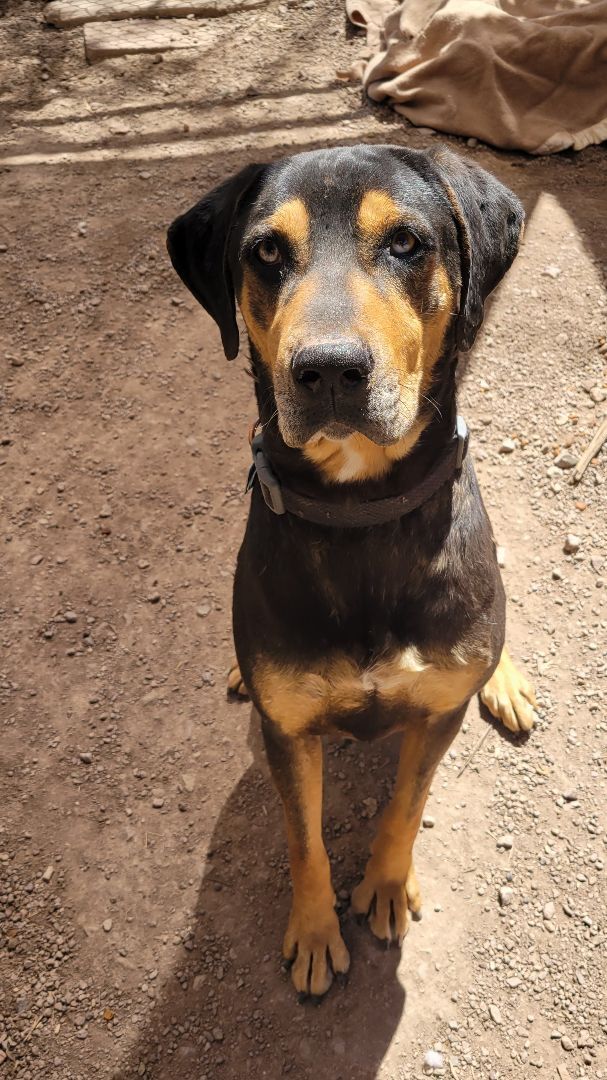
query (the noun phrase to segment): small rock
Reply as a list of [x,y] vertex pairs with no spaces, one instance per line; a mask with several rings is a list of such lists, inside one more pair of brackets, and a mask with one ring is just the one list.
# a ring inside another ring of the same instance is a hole
[[561,1039],[561,1045],[564,1050],[569,1052],[574,1050],[574,1045],[572,1041],[569,1037],[565,1035]]
[[573,802],[577,800],[577,793],[575,789],[569,789],[561,794],[565,802],[569,803]]
[[54,873],[54,867],[50,864],[45,870],[42,876],[42,880],[47,883],[51,881]]
[[211,606],[205,602],[197,608],[196,611],[197,617],[204,618],[210,614],[211,610]]
[[506,554],[507,556],[506,548],[501,546],[496,546],[496,555],[498,566],[503,569],[506,565]]
[[554,461],[554,465],[563,470],[567,470],[573,468],[577,465],[578,458],[568,450],[560,452]]
[[92,754],[89,752],[82,752],[78,755],[81,762],[88,765],[92,764]]
[[214,1027],[212,1031],[213,1038],[217,1041],[221,1042],[224,1038],[223,1030],[219,1027]]
[[489,1014],[494,1023],[500,1026],[503,1022],[500,1010],[494,1003],[489,1006]]
[[140,559],[138,562],[138,568],[142,570],[149,568],[150,564],[148,560],[144,559]]
[[433,1050],[428,1050],[424,1056],[424,1063],[425,1067],[431,1070],[440,1069],[444,1068],[444,1058],[442,1054]]
[[607,399],[607,390],[599,387],[593,387],[590,391],[589,395],[592,401],[596,403],[601,403]]
[[543,916],[544,920],[550,920],[554,918],[555,912],[555,904],[551,901],[544,906],[543,911]]
[[108,505],[104,505],[101,509],[98,516],[103,519],[108,518],[112,516],[112,508]]
[[435,824],[435,819],[433,816],[425,814],[422,819],[422,826],[426,829],[430,829],[434,828]]
[[559,278],[562,272],[561,268],[555,265],[548,265],[542,270],[542,275],[555,279]]
[[515,441],[509,438],[504,439],[499,448],[499,454],[509,454],[513,453],[516,449],[516,445]]
[[72,624],[76,623],[78,618],[77,613],[71,610],[64,612],[64,618],[66,622]]
[[507,886],[501,886],[498,891],[498,898],[501,907],[507,907],[512,903],[514,896],[514,890]]
[[510,835],[505,835],[497,839],[496,843],[497,849],[511,850],[513,846],[513,837]]
[[152,801],[152,807],[155,809],[161,809],[164,805],[164,798],[160,797],[154,797]]
[[573,554],[577,552],[581,545],[582,541],[580,537],[571,533],[566,536],[563,549],[566,554]]
[[113,923],[112,919],[109,918],[103,921],[102,927],[105,933],[110,933],[112,929]]
[[156,604],[160,602],[161,597],[159,593],[157,592],[150,594],[147,598],[148,602],[152,604]]
[[181,777],[183,788],[189,793],[193,792],[195,784],[195,776],[191,773],[183,773]]

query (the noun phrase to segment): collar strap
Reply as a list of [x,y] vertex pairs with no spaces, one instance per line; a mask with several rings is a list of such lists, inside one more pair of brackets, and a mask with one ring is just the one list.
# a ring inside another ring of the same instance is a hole
[[352,498],[347,501],[334,503],[305,496],[289,488],[279,481],[264,451],[262,433],[253,436],[251,443],[253,462],[250,469],[246,490],[250,490],[257,477],[265,503],[274,514],[280,516],[286,513],[315,524],[338,528],[367,527],[385,523],[402,517],[416,509],[425,502],[451,477],[460,472],[468,448],[469,436],[468,428],[463,417],[458,415],[453,436],[438,459],[421,481],[404,494],[374,500],[358,501]]

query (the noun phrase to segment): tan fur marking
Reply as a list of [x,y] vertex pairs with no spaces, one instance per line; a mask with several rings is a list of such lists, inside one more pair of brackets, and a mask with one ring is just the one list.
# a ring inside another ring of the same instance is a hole
[[[286,365],[290,360],[290,351],[299,343],[300,331],[307,308],[317,288],[317,281],[315,275],[311,274],[305,277],[294,294],[286,300],[279,300],[275,310],[271,309],[267,302],[267,297],[262,285],[249,270],[245,268],[240,304],[243,316],[250,336],[262,359],[270,369],[275,369],[282,364]],[[261,307],[267,315],[267,325],[261,325],[254,315],[255,307]]]
[[283,204],[272,214],[267,223],[272,229],[282,234],[292,245],[299,259],[303,262],[309,257],[309,244],[310,222],[308,211],[303,201],[299,198],[294,198]]
[[303,449],[305,456],[321,470],[326,479],[338,483],[379,478],[387,473],[394,461],[399,460],[407,455],[416,443],[425,425],[420,419],[412,427],[405,437],[393,445],[383,446],[376,444],[360,433],[355,433],[340,441],[335,440],[322,436],[306,444]]
[[364,238],[373,241],[379,238],[392,226],[396,225],[402,220],[403,212],[386,191],[373,189],[365,193],[360,204],[357,217],[358,230]]
[[294,735],[313,729],[321,731],[327,715],[344,714],[364,707],[373,695],[377,695],[380,705],[391,706],[400,704],[423,708],[434,714],[450,712],[464,703],[477,687],[487,663],[477,657],[462,665],[460,657],[433,659],[422,657],[416,649],[409,648],[367,668],[363,668],[345,655],[336,653],[314,671],[303,671],[291,666],[282,668],[265,659],[258,664],[254,677],[255,694],[265,713],[284,731]]

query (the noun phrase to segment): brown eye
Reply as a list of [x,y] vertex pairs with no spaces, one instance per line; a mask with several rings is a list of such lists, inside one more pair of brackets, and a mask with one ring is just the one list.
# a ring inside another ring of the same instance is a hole
[[392,238],[390,248],[390,253],[396,257],[402,257],[408,255],[414,250],[418,243],[417,239],[412,233],[404,229],[400,229]]
[[282,260],[281,254],[277,245],[274,241],[270,239],[260,241],[256,248],[256,254],[260,261],[267,265],[278,265]]

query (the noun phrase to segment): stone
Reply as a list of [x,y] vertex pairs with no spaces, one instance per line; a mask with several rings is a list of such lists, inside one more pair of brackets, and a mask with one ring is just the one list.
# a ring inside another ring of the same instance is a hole
[[112,919],[109,918],[103,921],[102,928],[105,933],[110,933],[112,929],[113,923]]
[[431,1070],[442,1069],[444,1066],[444,1057],[442,1053],[434,1050],[428,1050],[424,1056],[424,1064],[426,1068]]
[[596,403],[601,403],[607,399],[607,390],[599,387],[593,387],[590,391],[589,395],[592,401]]
[[574,1050],[574,1044],[572,1040],[568,1036],[564,1035],[561,1039],[561,1045],[564,1050],[569,1052]]
[[232,12],[257,8],[269,0],[54,0],[45,6],[43,13],[46,22],[59,28],[69,28],[83,25],[89,22],[110,21],[141,18],[176,18],[190,15],[204,18],[224,15]]
[[558,279],[561,275],[562,271],[560,267],[556,265],[548,265],[542,270],[542,275],[554,279]]
[[161,809],[164,805],[164,798],[160,797],[154,797],[152,801],[152,807],[155,809]]
[[507,886],[501,886],[498,890],[498,898],[501,907],[506,907],[512,904],[514,896],[514,890]]
[[494,1023],[498,1025],[502,1025],[503,1021],[500,1010],[496,1004],[489,1004],[489,1014]]
[[544,906],[543,911],[543,916],[544,920],[550,920],[554,918],[555,912],[555,904],[551,901]]
[[64,618],[67,623],[73,624],[77,622],[78,617],[76,613],[71,610],[67,610],[69,611],[64,612]]
[[506,564],[506,557],[507,555],[506,548],[501,546],[496,546],[496,557],[499,568],[505,568]]
[[79,754],[79,758],[82,763],[88,765],[92,764],[92,754],[89,752],[82,752]]
[[432,815],[424,814],[422,821],[422,826],[426,829],[430,829],[434,828],[435,824],[435,819]]
[[569,451],[563,451],[554,459],[554,465],[562,470],[567,470],[573,468],[577,465],[578,459],[577,457]]
[[54,869],[52,865],[49,865],[41,876],[43,881],[47,883],[51,881],[54,873]]
[[499,448],[499,454],[509,454],[513,453],[516,449],[516,442],[509,438],[504,439]]
[[204,618],[209,615],[211,611],[211,607],[209,603],[204,603],[199,606],[196,610],[197,617]]
[[566,536],[564,544],[564,552],[567,554],[575,554],[579,549],[582,542],[581,538],[575,534],[571,533]]
[[513,837],[510,835],[505,835],[497,839],[496,843],[497,849],[511,850],[513,846]]

